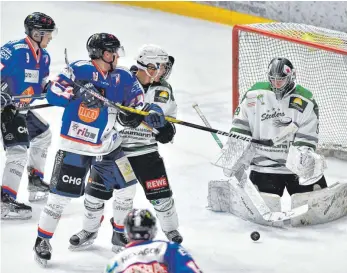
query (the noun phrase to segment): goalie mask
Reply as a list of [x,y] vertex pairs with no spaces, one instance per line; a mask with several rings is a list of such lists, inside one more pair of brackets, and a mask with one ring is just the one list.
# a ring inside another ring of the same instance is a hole
[[156,223],[156,219],[150,211],[146,209],[132,209],[128,214],[125,219],[124,224],[126,234],[130,241],[139,240],[153,240],[156,235],[157,231]]
[[[171,72],[172,65],[174,60],[172,56],[170,59],[168,53],[158,46],[151,44],[145,44],[140,48],[139,53],[136,59],[138,68],[145,71],[148,76],[151,77],[151,82],[153,82],[156,77],[160,75],[160,79],[161,78],[167,79]],[[151,70],[156,72],[152,76],[149,72]]]
[[295,85],[296,72],[292,64],[288,59],[284,58],[275,58],[271,60],[271,61],[268,67],[268,79],[272,89],[275,93],[277,100],[281,100],[285,95],[290,93],[294,89]]

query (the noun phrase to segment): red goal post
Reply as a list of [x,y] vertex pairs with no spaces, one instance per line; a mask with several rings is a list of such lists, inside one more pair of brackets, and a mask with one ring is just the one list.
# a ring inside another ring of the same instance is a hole
[[237,107],[238,103],[247,90],[257,81],[267,81],[266,72],[270,60],[275,57],[285,57],[291,60],[297,72],[297,83],[312,91],[313,95],[319,106],[320,112],[320,134],[319,147],[321,151],[336,153],[338,157],[345,157],[347,153],[347,33],[302,24],[288,23],[262,23],[264,24],[234,25],[232,33],[232,64],[233,112]]

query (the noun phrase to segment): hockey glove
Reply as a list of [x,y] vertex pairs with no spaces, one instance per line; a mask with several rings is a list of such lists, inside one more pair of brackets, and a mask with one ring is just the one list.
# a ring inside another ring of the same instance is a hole
[[5,82],[1,82],[1,109],[2,109],[7,106],[12,104],[12,98],[10,94],[11,93],[8,84]]
[[149,115],[144,117],[144,121],[150,126],[154,128],[160,128],[164,126],[165,124],[166,123],[164,114],[161,108],[157,105],[152,103],[153,104],[146,104],[142,110],[143,111],[148,111],[149,113]]
[[157,141],[163,144],[165,144],[171,141],[173,138],[176,132],[176,131],[175,127],[173,123],[167,122],[163,127],[159,128],[158,127],[159,134],[155,137]]
[[7,123],[12,121],[17,114],[18,112],[13,104],[12,104],[5,106],[3,110],[2,108],[1,115],[1,122],[3,123]]
[[134,128],[138,127],[144,119],[144,116],[139,115],[134,113],[126,113],[118,112],[117,119],[118,121],[122,126]]
[[75,86],[74,89],[75,98],[81,98],[84,105],[88,108],[102,108],[104,105],[102,101],[95,97],[86,90],[91,90],[98,93],[99,94],[101,94],[99,90],[91,83],[87,83],[82,86],[83,87]]

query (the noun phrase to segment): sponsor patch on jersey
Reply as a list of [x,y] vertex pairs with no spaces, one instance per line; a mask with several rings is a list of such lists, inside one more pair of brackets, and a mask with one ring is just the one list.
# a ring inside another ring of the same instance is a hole
[[39,83],[39,70],[35,70],[25,69],[25,75],[24,82],[31,83]]
[[85,104],[80,104],[78,111],[78,116],[80,119],[81,120],[87,123],[95,122],[94,121],[98,118],[100,113],[100,109],[98,108],[89,108],[84,105]]
[[168,91],[160,90],[156,90],[155,93],[154,102],[158,102],[165,103],[169,100],[169,95]]
[[10,59],[10,58],[12,55],[12,53],[10,49],[5,47],[2,47],[1,50],[1,58],[5,59],[6,60]]
[[75,138],[90,142],[95,143],[97,142],[98,132],[99,134],[99,129],[91,126],[86,125],[76,122],[72,121],[69,128],[68,135]]
[[15,50],[20,49],[24,49],[22,48],[26,49],[29,49],[29,46],[26,44],[17,44],[13,46]]
[[[27,95],[33,96],[34,94],[34,90],[32,86],[29,87],[21,93],[22,96]],[[30,103],[32,99],[31,98],[28,98],[24,99],[20,99],[20,103],[25,104],[26,104]]]
[[289,103],[289,108],[292,108],[297,110],[302,113],[303,113],[308,103],[300,98],[298,97],[291,97]]
[[146,181],[145,184],[147,190],[150,190],[155,189],[168,187],[168,183],[166,178],[164,176],[163,178],[155,179]]

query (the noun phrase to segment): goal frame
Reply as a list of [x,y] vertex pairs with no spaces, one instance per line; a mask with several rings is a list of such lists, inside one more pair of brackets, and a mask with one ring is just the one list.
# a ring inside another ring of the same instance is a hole
[[233,115],[239,103],[239,32],[242,31],[256,33],[260,35],[269,37],[274,39],[283,40],[290,42],[307,46],[322,50],[328,51],[339,54],[347,55],[347,51],[337,48],[326,45],[320,44],[314,42],[308,41],[293,37],[290,37],[282,34],[274,33],[264,30],[257,29],[249,25],[234,25],[232,32],[232,111]]

